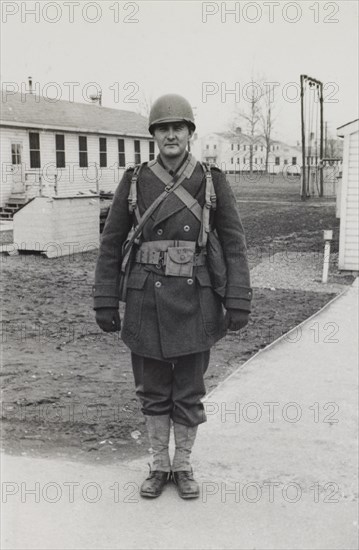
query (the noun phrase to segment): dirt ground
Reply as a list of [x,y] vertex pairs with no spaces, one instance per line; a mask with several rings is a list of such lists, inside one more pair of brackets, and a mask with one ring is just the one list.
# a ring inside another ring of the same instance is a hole
[[[2,447],[9,453],[48,456],[58,455],[85,460],[111,461],[146,453],[148,446],[143,419],[134,392],[129,352],[118,336],[101,333],[94,321],[91,293],[96,252],[48,260],[36,255],[2,256],[3,292],[3,314],[2,333],[3,351],[1,375],[3,384],[2,421]],[[258,266],[268,255],[283,251],[315,252],[323,254],[322,229],[334,229],[332,250],[337,253],[339,221],[335,217],[335,202],[331,199],[300,200],[298,178],[262,178],[256,182],[246,178],[239,181],[232,175],[232,181],[246,233],[251,268]],[[283,288],[277,285],[275,289],[254,287],[253,312],[248,326],[240,333],[230,333],[213,348],[210,367],[206,376],[207,391],[212,390],[240,364],[291,328],[310,316],[334,297],[333,293]],[[339,272],[332,262],[330,280],[343,284],[350,284],[354,278]],[[295,269],[301,269],[297,262]]]

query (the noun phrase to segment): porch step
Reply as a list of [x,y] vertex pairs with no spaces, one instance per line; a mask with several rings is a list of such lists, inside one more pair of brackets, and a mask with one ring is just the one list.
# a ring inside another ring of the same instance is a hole
[[12,220],[14,214],[24,206],[29,201],[22,196],[17,196],[11,195],[8,200],[3,207],[0,207],[0,220]]

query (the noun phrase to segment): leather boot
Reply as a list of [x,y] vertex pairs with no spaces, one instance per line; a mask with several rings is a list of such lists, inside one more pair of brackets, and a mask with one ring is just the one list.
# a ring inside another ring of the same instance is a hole
[[150,468],[150,474],[142,484],[140,490],[140,496],[145,497],[154,498],[159,497],[170,476],[171,468],[169,453],[168,449],[170,436],[170,415],[160,415],[150,416],[146,415],[145,418],[149,439],[153,453],[153,464]]
[[193,445],[196,437],[198,426],[190,427],[174,422],[175,453],[172,465],[173,474],[172,475],[174,483],[176,484],[179,495],[184,499],[197,498],[200,493],[198,483],[194,480],[192,468],[190,464],[190,457]]

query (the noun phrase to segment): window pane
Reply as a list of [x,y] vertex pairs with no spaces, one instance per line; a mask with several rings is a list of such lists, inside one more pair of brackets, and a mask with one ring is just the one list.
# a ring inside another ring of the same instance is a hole
[[120,153],[124,153],[125,151],[125,140],[123,139],[118,139],[118,152]]
[[107,167],[107,153],[105,152],[100,152],[100,167]]
[[57,151],[56,154],[56,167],[59,168],[64,168],[65,166],[65,152],[63,151]]
[[79,150],[82,151],[87,151],[87,137],[85,136],[79,136]]
[[107,148],[107,142],[106,138],[99,138],[100,151],[102,152],[106,152]]
[[29,136],[30,149],[35,149],[39,150],[40,148],[40,144],[39,133],[31,133],[30,131]]
[[119,155],[119,167],[125,167],[126,163],[125,165],[125,154],[120,152]]
[[87,152],[80,152],[79,157],[79,166],[82,167],[88,167],[87,154]]
[[135,152],[138,153],[140,152],[140,142],[139,140],[135,140],[134,143]]
[[30,151],[30,167],[33,168],[40,168],[40,151]]
[[56,150],[59,150],[64,151],[65,149],[65,137],[64,135],[56,134]]

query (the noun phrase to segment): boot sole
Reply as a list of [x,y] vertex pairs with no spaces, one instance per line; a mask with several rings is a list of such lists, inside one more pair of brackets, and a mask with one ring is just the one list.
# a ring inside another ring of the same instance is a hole
[[144,498],[159,498],[157,497],[161,496],[162,492],[158,494],[153,494],[142,492],[140,490],[140,496]]
[[178,491],[179,496],[183,499],[187,500],[192,499],[199,498],[200,494],[182,494]]

